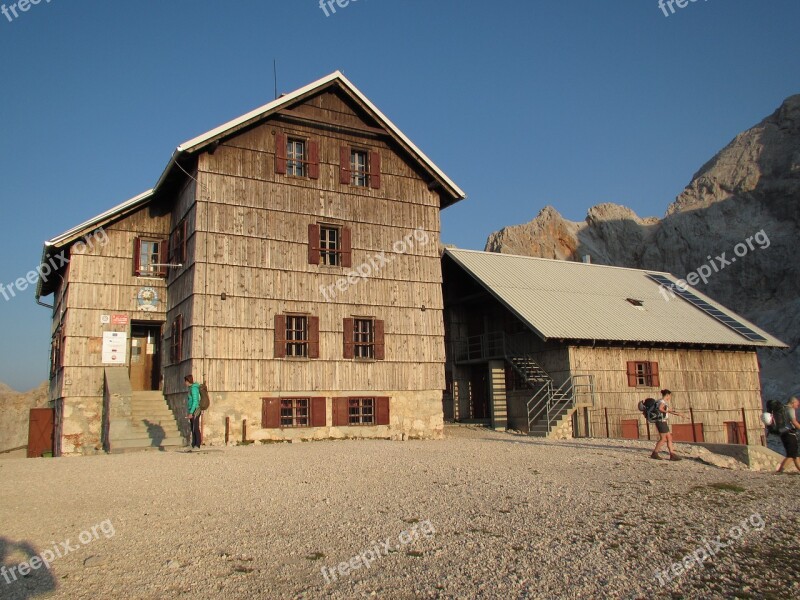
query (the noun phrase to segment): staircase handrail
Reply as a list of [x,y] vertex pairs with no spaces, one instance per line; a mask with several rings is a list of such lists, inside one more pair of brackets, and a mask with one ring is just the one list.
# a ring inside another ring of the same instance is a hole
[[[591,401],[591,405],[594,406],[594,376],[587,374],[570,375],[555,391],[551,386],[545,386],[527,402],[529,428],[544,415],[547,434],[551,431],[554,424],[561,411],[554,410],[555,405],[567,400],[567,412],[576,407],[576,390],[587,386]],[[585,383],[578,382],[585,379]]]

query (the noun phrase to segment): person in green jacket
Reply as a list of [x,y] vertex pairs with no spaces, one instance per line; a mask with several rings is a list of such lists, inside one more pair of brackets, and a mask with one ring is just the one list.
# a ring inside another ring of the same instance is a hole
[[201,448],[201,438],[200,421],[201,417],[200,404],[200,384],[194,382],[193,377],[190,373],[184,379],[185,384],[188,388],[187,403],[187,418],[189,419],[191,428],[191,448]]

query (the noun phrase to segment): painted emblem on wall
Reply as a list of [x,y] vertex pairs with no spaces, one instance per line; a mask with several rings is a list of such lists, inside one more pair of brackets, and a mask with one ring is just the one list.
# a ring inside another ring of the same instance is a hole
[[144,287],[139,289],[137,296],[138,309],[140,310],[149,312],[156,311],[159,300],[157,291],[151,287]]

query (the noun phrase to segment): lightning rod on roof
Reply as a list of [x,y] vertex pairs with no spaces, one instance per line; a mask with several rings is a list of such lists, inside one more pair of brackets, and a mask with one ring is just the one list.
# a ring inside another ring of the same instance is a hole
[[278,97],[277,73],[277,66],[276,59],[273,60],[274,83],[274,98],[277,99]]

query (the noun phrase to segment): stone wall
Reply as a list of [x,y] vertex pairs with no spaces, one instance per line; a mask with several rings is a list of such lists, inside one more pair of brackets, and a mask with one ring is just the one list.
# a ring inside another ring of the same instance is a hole
[[[326,427],[269,429],[262,428],[262,399],[266,397],[279,397],[273,392],[233,393],[211,393],[211,408],[204,413],[204,445],[224,445],[226,417],[230,417],[229,445],[243,443],[243,420],[247,422],[247,441],[263,442],[277,441],[360,438],[397,439],[442,439],[444,428],[441,390],[408,392],[372,390],[368,392],[360,391],[351,392],[331,391],[295,392],[282,395],[294,397],[326,397]],[[390,424],[381,426],[358,426],[332,427],[332,397],[353,396],[390,396]],[[171,406],[185,406],[183,398],[172,397]],[[177,409],[176,415],[180,422],[186,410]]]

